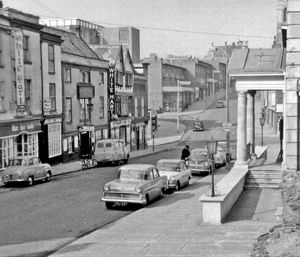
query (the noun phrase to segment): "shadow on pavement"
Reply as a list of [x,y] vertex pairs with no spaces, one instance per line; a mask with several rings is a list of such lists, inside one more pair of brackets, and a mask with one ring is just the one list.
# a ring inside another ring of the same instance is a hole
[[255,213],[262,191],[262,189],[259,189],[255,190],[244,190],[237,201],[236,202],[227,216],[224,221],[224,223],[226,223],[243,220],[252,220],[253,217]]

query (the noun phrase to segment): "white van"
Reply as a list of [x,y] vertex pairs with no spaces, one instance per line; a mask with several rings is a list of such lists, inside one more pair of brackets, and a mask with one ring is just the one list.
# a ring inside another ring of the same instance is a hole
[[106,163],[110,162],[115,164],[119,164],[120,162],[127,163],[129,158],[130,147],[128,144],[126,147],[124,140],[118,139],[107,139],[105,140],[100,140],[96,141],[95,146],[94,158],[98,166],[102,163]]

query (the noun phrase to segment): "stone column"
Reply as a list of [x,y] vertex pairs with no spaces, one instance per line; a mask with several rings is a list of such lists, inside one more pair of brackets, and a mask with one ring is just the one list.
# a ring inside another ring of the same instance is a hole
[[255,95],[256,91],[249,91],[247,94],[247,144],[250,144],[250,152],[251,156],[254,155],[255,155],[255,103],[254,105],[255,99]]
[[246,130],[246,125],[247,119],[246,121],[247,107],[247,102],[246,91],[238,91],[238,107],[237,128],[237,160],[235,164],[236,165],[247,165],[247,159]]

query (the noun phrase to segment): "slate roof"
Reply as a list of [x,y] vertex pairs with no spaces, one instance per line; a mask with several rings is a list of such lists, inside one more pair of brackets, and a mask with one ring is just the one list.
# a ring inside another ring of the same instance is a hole
[[96,54],[101,58],[110,62],[108,63],[115,63],[118,58],[119,60],[120,50],[121,52],[121,47],[120,45],[104,46],[94,45],[96,46],[91,45],[91,47]]
[[50,27],[44,27],[43,30],[45,32],[61,36],[63,42],[61,46],[62,53],[66,53],[84,57],[96,59],[100,59],[99,58],[88,45],[87,43],[75,35],[74,33]]
[[285,61],[286,53],[283,48],[261,48],[259,49],[234,49],[229,64],[229,73],[239,74],[256,73],[282,73],[285,69]]

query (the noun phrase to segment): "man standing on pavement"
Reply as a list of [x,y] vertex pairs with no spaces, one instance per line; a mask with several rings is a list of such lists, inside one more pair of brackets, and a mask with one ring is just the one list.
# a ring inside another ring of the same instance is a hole
[[182,151],[181,159],[184,160],[190,156],[189,146],[187,144],[184,149]]

